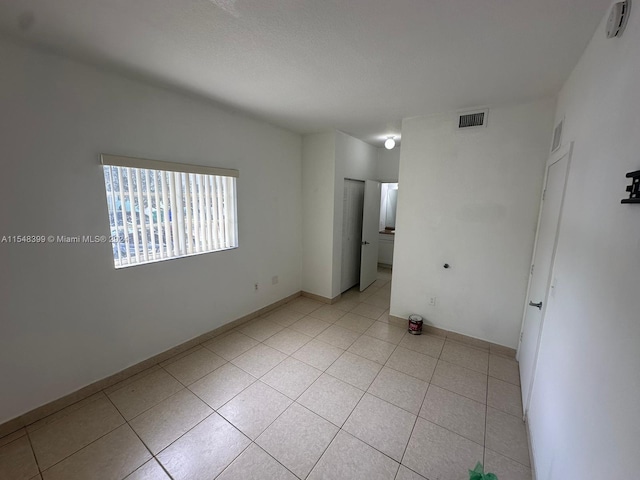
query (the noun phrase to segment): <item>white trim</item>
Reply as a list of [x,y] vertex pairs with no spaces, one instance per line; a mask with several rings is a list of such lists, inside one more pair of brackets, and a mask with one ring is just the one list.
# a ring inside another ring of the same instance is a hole
[[239,177],[239,171],[234,169],[229,169],[181,163],[169,162],[131,157],[105,154],[100,155],[102,165],[116,166],[143,169],[159,170],[184,173],[194,173],[219,176]]

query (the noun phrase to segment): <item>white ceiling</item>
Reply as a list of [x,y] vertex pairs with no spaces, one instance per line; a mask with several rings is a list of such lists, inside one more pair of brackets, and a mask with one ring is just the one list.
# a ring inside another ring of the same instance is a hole
[[608,0],[4,0],[0,1],[0,31],[53,48],[71,55],[140,74],[155,80],[192,91],[300,133],[312,132],[335,128],[380,146],[387,134],[399,133],[401,118],[473,106],[526,100],[556,93],[572,69],[610,4]]

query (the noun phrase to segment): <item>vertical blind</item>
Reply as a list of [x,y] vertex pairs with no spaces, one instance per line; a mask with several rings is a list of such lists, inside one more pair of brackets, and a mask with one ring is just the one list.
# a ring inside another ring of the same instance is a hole
[[237,230],[236,179],[238,175],[237,170],[232,170],[107,155],[102,155],[102,160],[114,258],[116,268],[235,248],[238,246]]

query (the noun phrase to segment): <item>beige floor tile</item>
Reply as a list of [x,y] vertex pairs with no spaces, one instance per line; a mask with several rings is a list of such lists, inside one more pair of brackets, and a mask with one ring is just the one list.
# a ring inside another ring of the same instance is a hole
[[10,443],[24,436],[26,436],[27,432],[27,428],[20,428],[20,429],[11,433],[0,438],[0,447],[1,447]]
[[198,345],[182,351],[163,361],[158,364],[160,367],[164,367],[177,361],[203,348],[202,345]]
[[286,328],[273,336],[267,339],[264,343],[269,346],[278,350],[288,355],[290,355],[307,343],[313,339],[309,336],[290,328]]
[[407,468],[403,465],[401,465],[396,476],[395,480],[427,480],[427,479]]
[[226,360],[205,348],[200,348],[187,355],[182,357],[174,362],[165,365],[164,368],[166,370],[179,381],[186,386],[192,383],[225,364]]
[[214,352],[227,360],[231,360],[244,353],[258,344],[258,341],[239,332],[234,332],[220,337],[216,337],[213,339],[204,343],[203,346]]
[[362,302],[372,306],[381,308],[384,310],[388,310],[391,302],[389,295],[375,293],[369,297],[365,298]]
[[363,303],[377,307],[385,310],[389,309],[390,303],[390,298],[386,295],[380,295],[376,293],[370,296],[363,300]]
[[369,304],[365,303],[361,303],[350,312],[352,313],[366,317],[375,320],[381,316],[385,311],[389,307],[385,306],[384,308]]
[[247,322],[240,330],[241,332],[260,342],[262,342],[280,331],[285,327],[268,319],[257,319]]
[[334,323],[347,313],[343,310],[332,305],[325,305],[308,314],[308,315],[321,320],[330,323]]
[[194,383],[188,388],[212,408],[217,409],[219,408],[243,390],[256,381],[255,377],[250,375],[234,365],[228,363]]
[[364,391],[368,388],[375,378],[382,367],[382,365],[362,357],[345,351],[325,372],[360,389]]
[[[121,389],[125,386],[136,382],[146,376],[161,370],[160,366],[154,364],[153,366],[142,371],[134,375],[128,377],[123,380],[112,385],[104,389],[104,393],[108,395],[116,391]],[[63,412],[74,408],[78,404],[75,404],[63,410]],[[77,403],[81,403],[87,401],[88,404],[88,399],[87,399]],[[56,414],[52,415],[52,417],[57,415],[62,412],[57,412]],[[100,396],[102,394],[97,392],[96,396]],[[43,422],[47,420],[48,419],[44,419]],[[31,428],[27,426],[28,430]],[[36,422],[37,424],[41,422]]]
[[406,329],[393,324],[377,321],[364,333],[367,335],[394,344],[398,344],[406,334]]
[[492,407],[515,416],[522,417],[523,412],[520,386],[518,386],[489,376],[488,383],[488,387],[487,404]]
[[110,394],[109,397],[127,421],[133,418],[184,388],[182,384],[165,371],[160,369],[133,382]]
[[426,382],[430,382],[437,363],[437,359],[402,347],[398,346],[386,362],[385,366],[402,372],[406,374],[420,379]]
[[376,321],[379,322],[394,324],[399,327],[405,328],[405,325],[396,324],[390,317],[390,312],[388,308]]
[[326,305],[326,304],[310,298],[302,297],[302,296],[293,300],[285,305],[289,308],[295,311],[298,311],[306,315]]
[[342,293],[342,299],[347,300],[355,301],[359,303],[370,296],[378,290],[372,289],[366,291],[360,292],[357,286],[356,286],[346,292]]
[[401,461],[417,416],[369,394],[365,394],[343,426],[344,430],[397,461]]
[[[101,391],[68,406],[46,417],[27,426],[25,430],[31,433],[51,423],[55,422],[97,400],[106,397],[105,393]],[[152,369],[148,369],[144,371],[144,375],[160,369],[157,365]],[[140,378],[145,375],[139,376],[135,374],[134,378]],[[120,382],[119,385],[124,385],[124,382]]]
[[488,352],[447,340],[441,353],[440,359],[471,369],[487,375],[488,369]]
[[259,436],[256,442],[271,455],[300,478],[305,478],[309,473],[337,433],[338,428],[326,420],[305,408],[294,403],[271,425]]
[[332,307],[343,310],[343,311],[348,312],[350,311],[357,306],[360,302],[357,300],[346,298],[342,298],[336,302],[332,304]]
[[297,480],[294,475],[258,446],[253,443],[237,458],[227,468],[216,480],[261,480],[265,479],[274,480]]
[[489,375],[500,380],[516,385],[520,385],[520,379],[518,363],[516,360],[496,355],[490,355],[489,362]]
[[350,352],[356,354],[380,364],[384,365],[396,347],[394,344],[365,335],[363,335],[354,342],[348,350]]
[[264,344],[259,344],[231,361],[232,363],[255,377],[260,377],[284,360],[287,356],[281,352]]
[[127,476],[125,480],[171,480],[159,463],[154,458],[144,464],[131,474]]
[[153,454],[155,455],[212,413],[212,409],[189,390],[184,389],[143,413],[139,416],[130,421],[130,425]]
[[482,403],[486,405],[487,381],[487,376],[478,372],[453,364],[439,360],[430,383],[467,397]]
[[430,385],[418,416],[447,429],[479,444],[484,445],[486,405],[446,390],[434,385]]
[[305,316],[305,314],[301,312],[297,311],[285,306],[282,308],[277,310],[270,314],[266,317],[267,319],[283,326],[284,327],[288,327]]
[[454,332],[448,332],[446,335],[447,341],[451,341],[476,348],[484,351],[489,354],[490,347],[490,343],[484,340],[468,336]]
[[482,462],[484,451],[483,447],[463,437],[423,419],[418,418],[402,463],[412,470],[429,479],[450,480],[459,480],[469,477],[467,473],[478,461]]
[[20,436],[20,437],[0,447],[0,478],[14,480],[28,480],[37,475],[39,472],[33,452],[27,436]]
[[416,415],[418,414],[427,390],[428,383],[395,370],[384,367],[380,372],[368,390],[369,393],[387,401]]
[[375,320],[350,312],[339,319],[335,324],[336,325],[356,332],[362,335],[375,321]]
[[248,438],[217,414],[214,413],[180,438],[157,456],[158,460],[175,480],[210,480],[218,475],[251,443]]
[[324,371],[344,352],[344,350],[314,339],[302,347],[291,356],[318,369]]
[[342,349],[347,349],[359,338],[361,334],[337,325],[331,325],[331,326],[318,335],[316,338],[321,341]]
[[444,338],[432,335],[425,334],[419,335],[413,335],[409,334],[404,336],[399,345],[404,348],[418,352],[438,359],[440,355],[445,342]]
[[489,449],[485,449],[485,472],[493,473],[501,480],[532,480],[532,474],[531,469],[512,460]]
[[300,396],[321,374],[321,371],[294,358],[289,357],[261,378],[261,381],[265,383],[294,400]]
[[94,442],[43,472],[43,479],[48,480],[110,480],[118,478],[124,478],[150,459],[151,455],[130,427],[125,424]]
[[491,343],[490,346],[490,354],[503,356],[511,359],[515,359],[516,352],[513,348]]
[[103,396],[69,414],[54,421],[31,433],[31,440],[35,454],[41,469],[45,470],[94,441],[125,423],[124,419],[107,397]]
[[315,383],[300,396],[297,401],[302,405],[339,427],[342,425],[351,413],[362,396],[364,392],[344,382],[326,374],[322,374]]
[[387,285],[390,285],[390,279],[385,279],[379,278],[373,283],[372,283],[371,287],[379,289]]
[[490,407],[487,408],[486,436],[486,447],[511,459],[526,466],[530,466],[528,443],[524,422],[518,417],[513,416]]
[[344,431],[340,431],[309,475],[308,480],[393,480],[398,469],[398,463]]
[[228,420],[233,425],[250,438],[254,440],[293,402],[287,397],[271,387],[261,382],[256,382],[218,410],[218,413]]
[[312,337],[316,336],[328,328],[331,324],[322,320],[310,316],[306,316],[291,325],[290,329],[291,328],[304,334]]

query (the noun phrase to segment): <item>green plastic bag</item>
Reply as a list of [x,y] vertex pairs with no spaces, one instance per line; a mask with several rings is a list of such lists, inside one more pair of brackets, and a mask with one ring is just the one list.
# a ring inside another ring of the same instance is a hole
[[469,480],[498,480],[497,476],[492,473],[484,473],[484,468],[482,463],[478,462],[473,470],[469,470],[469,476],[470,474]]

